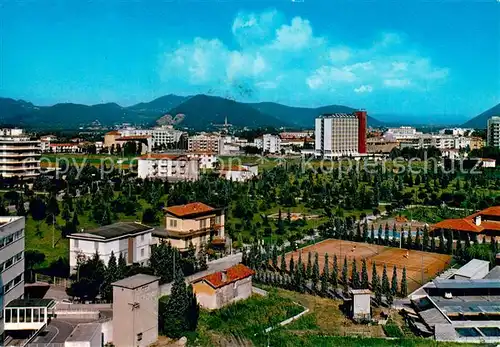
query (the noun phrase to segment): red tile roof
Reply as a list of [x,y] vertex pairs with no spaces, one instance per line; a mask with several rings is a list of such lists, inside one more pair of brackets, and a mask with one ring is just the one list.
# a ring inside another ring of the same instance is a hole
[[171,206],[166,208],[167,213],[170,213],[176,216],[181,217],[190,215],[210,212],[214,210],[214,208],[210,206],[200,202],[188,203],[190,204]]
[[106,135],[120,135],[122,134],[118,131],[114,130],[112,131],[110,131],[105,134]]
[[160,160],[175,160],[185,156],[174,154],[167,154],[155,153],[151,153],[139,157],[139,159],[143,159]]
[[[446,229],[479,233],[487,230],[500,231],[500,221],[493,220],[489,220],[488,217],[500,217],[500,206],[493,206],[473,214],[467,217],[459,219],[447,219],[433,225],[433,229]],[[481,216],[481,221],[480,225],[476,225],[475,220],[476,216]]]
[[229,166],[221,168],[221,171],[225,172],[226,171],[247,171],[249,170],[245,167],[236,165],[232,165],[234,166]]
[[217,289],[237,281],[244,279],[253,275],[254,271],[242,264],[238,264],[234,266],[225,270],[226,277],[223,281],[223,272],[217,272],[206,276],[200,279],[204,281],[213,287]]
[[136,140],[147,139],[152,137],[149,135],[133,135],[131,136],[125,136],[117,138],[116,141],[123,141]]

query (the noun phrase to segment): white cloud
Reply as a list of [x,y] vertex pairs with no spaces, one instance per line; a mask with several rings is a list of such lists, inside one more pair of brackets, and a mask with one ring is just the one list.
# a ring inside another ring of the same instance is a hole
[[383,84],[388,87],[399,88],[403,88],[409,86],[411,83],[412,82],[408,79],[387,79],[383,81]]
[[296,97],[323,95],[334,90],[340,95],[351,95],[355,93],[370,93],[385,89],[400,88],[420,92],[445,81],[449,74],[448,69],[434,65],[430,58],[418,52],[404,34],[387,32],[379,34],[372,44],[364,47],[349,46],[315,34],[311,21],[301,17],[294,17],[286,23],[282,14],[274,10],[260,13],[242,12],[234,19],[231,30],[239,47],[231,48],[217,38],[195,38],[190,42],[182,42],[174,49],[164,54],[161,60],[161,78],[170,85],[184,85],[187,89],[186,80],[190,85],[210,89],[220,85],[229,88],[234,85],[246,84],[262,98],[276,100],[282,97],[292,100]]
[[355,87],[354,92],[359,93],[371,93],[373,91],[373,87],[370,85],[362,85],[358,88],[356,88]]

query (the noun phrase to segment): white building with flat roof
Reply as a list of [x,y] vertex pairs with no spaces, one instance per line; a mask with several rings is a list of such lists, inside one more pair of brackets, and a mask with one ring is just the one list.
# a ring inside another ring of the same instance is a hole
[[30,137],[25,135],[22,129],[0,129],[0,175],[4,178],[12,178],[17,177],[20,179],[32,179],[40,174],[40,164],[41,148],[40,141],[36,140],[31,140]]
[[176,154],[159,154],[150,154],[142,156],[138,159],[138,169],[137,173],[139,178],[165,179],[171,181],[195,181],[199,179],[200,159],[196,158],[190,158],[186,155]]
[[71,271],[76,272],[81,258],[90,258],[97,253],[106,266],[112,253],[118,258],[121,253],[128,265],[135,263],[146,265],[150,256],[150,246],[152,243],[152,234],[153,228],[136,222],[121,222],[100,227],[96,229],[68,235],[69,243],[69,263]]

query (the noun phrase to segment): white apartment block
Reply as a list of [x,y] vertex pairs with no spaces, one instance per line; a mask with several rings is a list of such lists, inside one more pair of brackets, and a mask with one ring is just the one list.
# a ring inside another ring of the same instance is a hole
[[220,154],[223,149],[224,145],[224,139],[220,135],[214,134],[201,134],[193,136],[188,138],[188,151],[193,152],[210,152]]
[[218,160],[217,156],[215,154],[206,152],[187,152],[186,155],[188,159],[193,160],[197,160],[199,163],[199,169],[210,169],[210,170],[215,168]]
[[277,154],[281,153],[281,139],[279,136],[270,134],[264,134],[263,136],[255,139],[254,143],[257,148],[261,149],[263,153]]
[[500,148],[500,116],[495,116],[491,118],[490,118],[487,123],[487,144],[488,146]]
[[120,222],[113,224],[101,227],[97,229],[69,235],[69,258],[70,268],[73,273],[77,273],[78,267],[82,260],[90,258],[97,252],[101,260],[107,265],[112,252],[118,260],[120,253],[124,258],[129,266],[135,262],[146,266],[150,256],[150,246],[152,243],[152,234],[153,228],[136,222]]
[[4,324],[3,317],[4,308],[10,301],[24,297],[24,275],[25,263],[24,259],[25,241],[24,237],[25,221],[25,217],[7,217],[0,217],[0,262],[1,284],[2,286],[0,295],[3,296],[0,309],[0,343],[4,330]]
[[138,177],[143,179],[147,178],[160,179],[166,179],[170,181],[194,181],[199,179],[199,175],[200,163],[199,159],[189,159],[186,155],[170,154],[150,154],[139,157],[138,162]]
[[471,134],[473,130],[474,129],[464,128],[444,128],[446,129],[441,129],[439,132],[439,134],[444,135],[448,135],[463,136],[467,133]]
[[384,136],[388,138],[388,139],[395,140],[414,139],[422,135],[424,133],[416,131],[416,128],[408,126],[400,126],[402,127],[394,128],[388,128]]
[[221,168],[219,174],[221,178],[235,182],[243,182],[249,180],[258,175],[258,164],[244,164],[242,165],[238,165],[228,166]]
[[315,119],[315,156],[319,157],[330,158],[343,156],[358,155],[358,134],[359,122],[357,116],[353,114],[337,113],[335,114],[325,115]]
[[161,126],[148,129],[144,129],[126,128],[117,130],[121,136],[125,137],[132,136],[152,136],[152,146],[158,146],[171,144],[175,144],[179,142],[184,132],[179,130],[174,129],[171,125],[165,125]]
[[41,150],[40,141],[36,140],[32,140],[27,136],[25,136],[22,129],[0,129],[0,177],[7,178],[19,177],[21,179],[32,179],[40,174],[40,160]]

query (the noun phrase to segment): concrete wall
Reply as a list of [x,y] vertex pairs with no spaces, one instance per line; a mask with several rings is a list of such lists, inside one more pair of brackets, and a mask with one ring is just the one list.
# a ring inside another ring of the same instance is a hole
[[104,344],[108,343],[113,341],[113,322],[112,320],[108,320],[108,321],[102,323],[101,328],[102,329],[101,331],[103,335],[103,340]]
[[370,317],[370,302],[371,304],[370,295],[368,294],[360,294],[356,295],[353,295],[353,318],[356,319],[362,319]]
[[250,297],[252,293],[252,278],[251,277],[231,283],[220,288],[216,289],[204,282],[198,282],[193,285],[193,289],[201,306],[207,309],[218,309],[234,302],[246,299]]
[[[118,287],[113,287],[113,344],[117,347],[128,347],[132,346],[145,347],[157,341],[158,337],[158,306],[159,288],[157,281],[134,290]],[[139,334],[142,334],[142,340],[138,340]],[[135,302],[136,306],[132,307]]]
[[[8,268],[6,264],[0,270],[2,283],[5,289],[3,301],[5,306],[11,301],[19,298],[24,295],[24,270],[25,266],[24,262],[25,236],[24,228],[25,228],[25,217],[0,217],[0,222],[5,223],[0,228],[0,235],[2,248],[0,250],[0,265],[7,261],[12,261],[12,263]],[[18,282],[20,274],[22,276]],[[11,241],[8,245],[7,240]],[[18,283],[14,284],[17,279]]]

